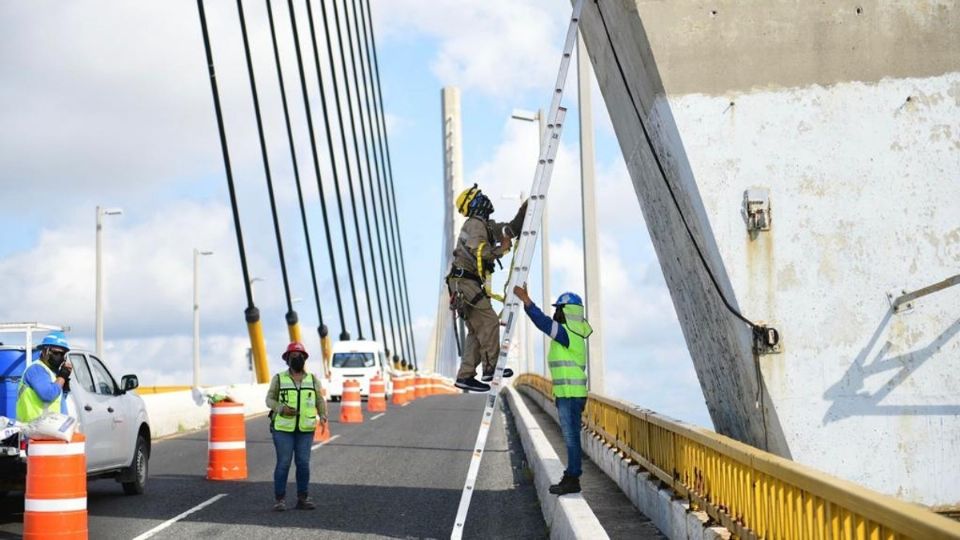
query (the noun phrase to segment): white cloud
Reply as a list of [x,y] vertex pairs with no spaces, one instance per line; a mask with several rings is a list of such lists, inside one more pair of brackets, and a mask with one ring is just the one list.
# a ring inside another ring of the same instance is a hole
[[386,39],[403,40],[405,36],[414,35],[421,39],[425,35],[438,41],[438,49],[432,65],[433,73],[445,84],[458,85],[466,91],[475,90],[491,96],[502,97],[529,89],[550,88],[555,77],[567,15],[562,5],[552,0],[537,0],[522,3],[509,0],[492,0],[481,2],[463,2],[459,0],[391,0],[378,3],[374,12],[377,27]]

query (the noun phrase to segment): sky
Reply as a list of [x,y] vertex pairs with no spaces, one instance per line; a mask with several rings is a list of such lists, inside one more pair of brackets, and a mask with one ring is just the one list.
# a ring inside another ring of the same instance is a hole
[[[188,384],[192,376],[193,248],[214,251],[199,263],[202,383],[223,384],[248,380],[244,287],[196,6],[192,0],[79,0],[68,3],[40,0],[0,6],[0,322],[33,321],[68,325],[74,346],[94,348],[95,207],[122,208],[123,215],[103,218],[105,360],[116,373],[137,373],[143,385]],[[536,124],[509,119],[514,109],[535,110],[549,105],[570,7],[562,0],[371,0],[416,349],[423,360],[436,315],[443,209],[440,91],[447,84],[461,88],[465,181],[478,183],[496,205],[495,219],[507,220],[515,213],[519,192],[530,190],[538,149]],[[593,85],[603,311],[592,323],[603,328],[607,394],[694,424],[712,426],[692,363],[599,89]],[[286,340],[284,291],[235,2],[206,2],[206,9],[245,243],[256,303],[261,312],[272,370],[279,370]],[[293,1],[300,30],[332,242],[344,304],[344,325],[339,317],[286,2],[272,2],[324,319],[335,337],[345,326],[354,338],[360,334],[353,311],[318,88],[302,0]],[[264,2],[244,2],[294,307],[299,313],[308,349],[318,349],[316,308]],[[576,78],[572,68],[564,103],[569,112],[550,192],[551,292],[583,291]],[[360,302],[362,335],[371,337],[345,176],[341,174],[350,255]],[[335,161],[342,174],[344,160],[332,97],[328,95]],[[326,93],[333,92],[319,12],[315,12]],[[375,287],[368,247],[364,241],[370,291]],[[539,282],[531,281],[532,296],[540,300]],[[372,331],[381,338],[378,317]]]

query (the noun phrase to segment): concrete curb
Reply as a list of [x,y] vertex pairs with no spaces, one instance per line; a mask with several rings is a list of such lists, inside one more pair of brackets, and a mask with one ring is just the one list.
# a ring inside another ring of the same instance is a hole
[[[676,497],[671,489],[660,486],[659,479],[644,470],[628,459],[620,452],[589,431],[583,429],[581,436],[583,450],[598,467],[619,486],[635,507],[645,514],[664,535],[673,540],[729,540],[732,536],[727,529],[717,526],[707,526],[708,518],[707,513],[691,511],[687,502]],[[554,421],[559,423],[556,409],[552,402],[535,390],[521,387],[520,391],[540,406]]]
[[562,476],[564,468],[562,463],[536,421],[514,388],[507,386],[504,391],[508,402],[512,408],[528,463],[533,471],[534,481],[544,517],[550,532],[551,539],[567,540],[572,539],[605,539],[609,537],[589,506],[580,494],[568,495],[558,497],[549,493],[549,486]]
[[[190,390],[156,394],[149,394],[142,396],[150,423],[152,439],[157,440],[205,429],[209,423],[210,407],[207,403],[196,404]],[[264,401],[269,384],[244,384],[216,388],[221,391],[227,392],[244,405],[245,416],[250,417],[268,412]]]

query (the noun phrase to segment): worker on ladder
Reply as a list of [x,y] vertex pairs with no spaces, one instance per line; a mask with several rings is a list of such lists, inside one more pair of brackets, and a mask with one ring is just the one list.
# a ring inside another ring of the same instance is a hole
[[[500,328],[499,317],[491,305],[491,298],[504,300],[490,291],[488,280],[500,258],[511,251],[512,239],[517,236],[521,229],[526,211],[526,202],[521,206],[513,220],[507,223],[500,223],[489,220],[494,208],[489,198],[475,185],[457,196],[456,204],[457,212],[468,218],[461,229],[453,255],[452,268],[446,280],[451,297],[451,306],[465,321],[468,332],[455,385],[463,390],[484,392],[491,388],[486,382],[493,380],[500,344]],[[482,382],[475,379],[477,366],[483,364]],[[512,377],[512,370],[504,368],[503,377]]]
[[514,294],[524,303],[525,311],[537,328],[552,338],[547,358],[553,384],[553,389],[561,430],[567,449],[568,458],[567,467],[560,482],[549,487],[550,493],[557,495],[581,492],[579,479],[581,475],[582,451],[580,439],[581,419],[588,395],[586,368],[586,339],[594,332],[585,317],[583,302],[577,294],[566,292],[562,294],[554,305],[555,309],[552,320],[545,315],[530,298],[525,285],[514,287]]

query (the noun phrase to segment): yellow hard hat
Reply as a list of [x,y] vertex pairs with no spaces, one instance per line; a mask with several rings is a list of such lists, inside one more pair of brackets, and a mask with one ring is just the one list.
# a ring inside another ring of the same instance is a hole
[[472,187],[465,190],[458,196],[455,203],[458,211],[462,216],[467,216],[468,214],[469,205],[480,192],[480,190],[476,183]]

